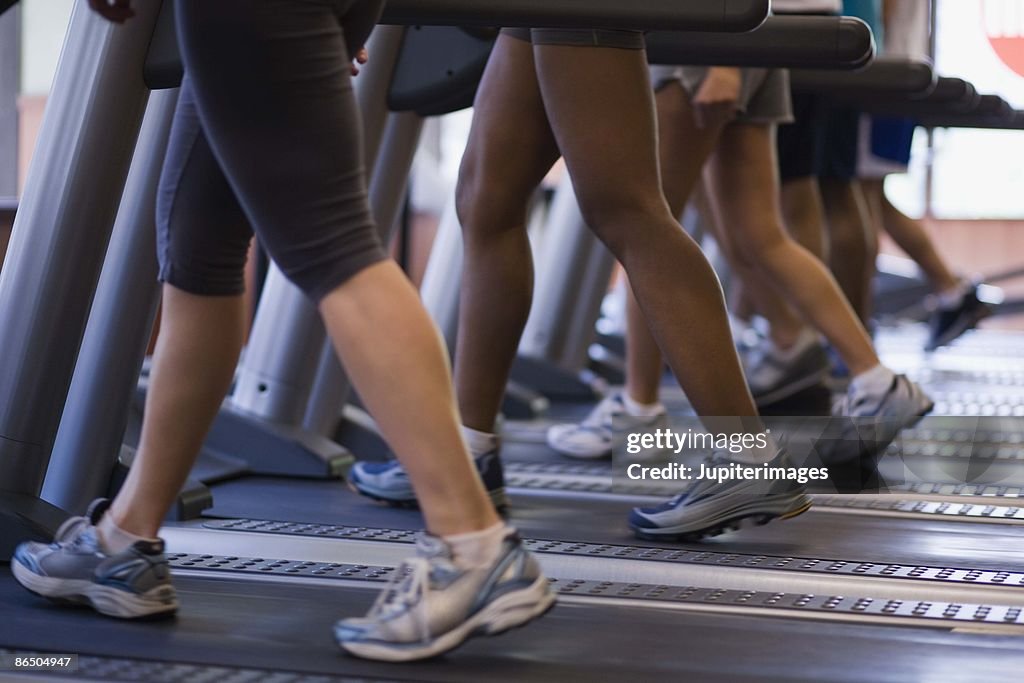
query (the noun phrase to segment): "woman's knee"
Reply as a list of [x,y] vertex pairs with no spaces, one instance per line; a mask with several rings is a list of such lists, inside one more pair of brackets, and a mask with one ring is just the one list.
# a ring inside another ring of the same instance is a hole
[[499,234],[512,230],[524,230],[530,191],[517,188],[495,171],[483,169],[483,164],[467,156],[463,160],[456,186],[456,212],[466,238],[483,237],[494,234]]
[[664,198],[660,194],[648,196],[642,193],[625,191],[593,192],[577,188],[577,197],[581,214],[586,224],[621,261],[625,252],[635,240],[641,240],[658,242],[667,238],[669,232],[681,232],[681,227],[671,216]]
[[760,230],[752,231],[741,239],[734,241],[736,257],[742,267],[750,269],[762,269],[778,260],[779,256],[799,247],[780,224],[762,226]]

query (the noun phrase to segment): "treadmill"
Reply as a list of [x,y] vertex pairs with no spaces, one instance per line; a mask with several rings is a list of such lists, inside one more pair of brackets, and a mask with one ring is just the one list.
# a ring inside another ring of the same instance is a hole
[[[384,665],[341,656],[328,629],[338,617],[365,611],[423,523],[415,511],[384,508],[345,490],[337,481],[266,476],[231,480],[212,487],[214,505],[203,518],[168,524],[165,530],[183,606],[175,621],[125,623],[51,605],[26,593],[0,568],[0,601],[8,618],[0,622],[0,653],[71,653],[79,655],[76,680],[155,681],[340,681],[367,680],[470,681],[667,679],[688,676],[702,681],[771,680],[899,681],[940,677],[943,681],[1016,680],[1024,662],[1020,639],[1024,632],[1024,559],[1018,551],[1021,527],[1014,519],[822,506],[793,521],[693,545],[636,541],[622,523],[629,506],[650,500],[644,494],[603,489],[605,474],[574,463],[559,463],[561,472],[530,471],[545,455],[539,445],[524,443],[508,450],[507,461],[523,465],[511,474],[512,520],[528,538],[561,596],[559,607],[529,628],[498,639],[475,640],[446,658],[408,665]],[[30,487],[41,475],[18,479],[3,472],[3,505],[44,527],[48,508]],[[631,3],[628,10],[637,28],[653,27],[662,3]],[[475,2],[421,3],[445,9],[451,22],[480,10]],[[99,25],[78,5],[68,44]],[[487,18],[507,25],[540,23],[510,8],[530,4],[505,1],[509,14]],[[743,2],[678,4],[671,9],[681,15],[696,8],[743,6]],[[0,467],[25,463],[0,440]],[[13,278],[0,281],[0,320],[9,301]],[[1003,349],[1009,362],[1023,361],[1009,340]],[[24,680],[65,680],[56,671]],[[12,425],[4,412],[0,433],[8,440]],[[5,388],[16,387],[9,370],[0,372]],[[588,19],[600,13],[599,3],[588,0]],[[153,137],[159,134],[159,117],[147,128]],[[546,23],[557,26],[558,16],[545,14]],[[6,522],[4,542],[15,541]]]

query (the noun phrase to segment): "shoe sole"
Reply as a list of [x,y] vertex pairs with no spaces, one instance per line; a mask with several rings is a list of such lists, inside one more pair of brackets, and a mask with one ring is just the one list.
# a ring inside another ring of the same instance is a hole
[[824,380],[829,375],[828,367],[804,376],[785,385],[766,393],[753,396],[758,407],[769,406],[789,398],[798,393],[819,385],[824,385]]
[[993,315],[993,311],[990,306],[986,306],[978,311],[958,325],[954,327],[933,344],[926,344],[925,349],[926,352],[932,352],[951,343],[968,331],[974,328],[983,320]]
[[179,606],[175,589],[168,585],[155,587],[145,594],[132,594],[125,591],[84,580],[68,580],[38,575],[16,560],[12,565],[12,573],[19,584],[34,594],[60,604],[87,605],[103,615],[124,619],[141,619],[166,617],[175,613]]
[[[367,486],[348,478],[346,482],[347,487],[352,491],[360,495],[396,508],[405,509],[419,509],[418,499],[398,499],[389,497],[379,491],[365,487]],[[509,507],[505,487],[487,491],[489,497],[496,510],[502,511]]]
[[702,527],[680,529],[679,526],[658,529],[644,528],[631,525],[635,535],[641,539],[658,541],[671,540],[687,542],[695,542],[711,537],[715,537],[727,532],[738,531],[745,526],[763,526],[775,520],[787,520],[801,515],[812,507],[812,501],[805,495],[801,494],[783,511],[758,509],[754,507],[747,510],[731,510],[725,518]]
[[599,460],[611,458],[613,450],[611,446],[599,451],[586,451],[578,449],[567,448],[560,445],[551,436],[550,432],[560,427],[572,426],[570,425],[558,425],[549,429],[549,433],[545,436],[545,442],[547,446],[560,455],[575,460]]
[[458,647],[470,638],[477,636],[493,636],[524,626],[546,614],[556,604],[556,595],[550,591],[548,578],[540,575],[530,587],[501,596],[458,626],[425,644],[393,644],[382,642],[339,642],[339,646],[347,653],[357,657],[378,661],[401,662],[433,658],[444,654]]

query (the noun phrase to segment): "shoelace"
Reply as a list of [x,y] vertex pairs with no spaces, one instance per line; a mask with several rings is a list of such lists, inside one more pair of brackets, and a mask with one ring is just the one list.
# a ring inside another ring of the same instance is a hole
[[369,612],[369,617],[375,620],[386,621],[407,611],[411,616],[421,643],[430,642],[429,624],[427,623],[425,597],[429,584],[431,564],[427,558],[416,557],[405,561],[392,577],[390,583],[378,597]]
[[53,544],[58,545],[68,544],[72,546],[77,545],[80,541],[82,537],[81,531],[90,525],[90,520],[83,516],[76,516],[65,520],[57,530],[55,534]]
[[[677,505],[685,498],[692,495],[704,487],[711,485],[711,482],[704,480],[694,480],[687,485],[683,490],[669,501],[669,505]],[[702,460],[706,465],[713,466],[719,463],[729,461],[724,453],[719,451],[714,451]]]
[[622,403],[614,397],[603,400],[584,420],[580,426],[585,429],[598,432],[610,430],[614,417],[623,411]]

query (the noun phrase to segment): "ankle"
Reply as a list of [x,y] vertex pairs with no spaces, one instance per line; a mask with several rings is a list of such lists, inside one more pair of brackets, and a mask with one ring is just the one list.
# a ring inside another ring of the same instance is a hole
[[[637,400],[632,396],[630,392],[623,392],[622,397],[623,404],[627,414],[633,417],[638,417],[642,418],[655,417],[665,412],[665,408],[658,400],[656,396],[653,400]],[[645,399],[650,397],[644,396]]]
[[878,363],[869,369],[853,375],[850,386],[850,391],[859,394],[880,395],[889,390],[895,377],[895,373],[884,365]]
[[135,530],[126,530],[122,524],[118,522],[112,510],[109,510],[100,520],[96,526],[98,539],[102,548],[111,554],[117,554],[126,550],[139,541],[152,542],[157,541],[157,533],[139,533]]
[[441,536],[451,549],[454,563],[459,567],[465,569],[478,569],[490,566],[500,553],[504,540],[508,534],[509,528],[504,522],[498,521],[484,528],[462,533]]
[[495,433],[473,429],[469,427],[463,426],[462,429],[463,438],[471,455],[475,458],[498,449],[500,445],[500,439]]

